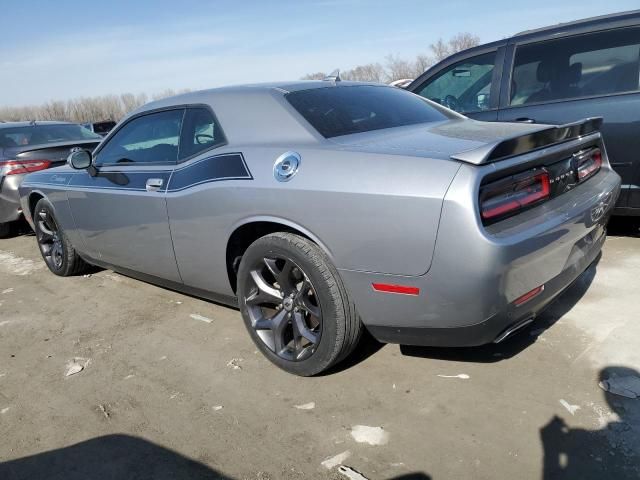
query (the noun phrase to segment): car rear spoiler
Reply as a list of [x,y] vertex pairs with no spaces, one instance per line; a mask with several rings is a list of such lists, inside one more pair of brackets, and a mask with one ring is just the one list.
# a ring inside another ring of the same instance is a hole
[[603,121],[602,117],[594,117],[558,126],[543,126],[539,129],[525,134],[502,139],[498,141],[489,143],[481,147],[455,154],[450,157],[451,159],[478,165],[490,163],[569,141],[599,131]]

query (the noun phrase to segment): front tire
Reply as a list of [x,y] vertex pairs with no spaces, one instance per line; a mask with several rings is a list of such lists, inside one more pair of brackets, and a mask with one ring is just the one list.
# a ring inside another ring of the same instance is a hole
[[301,236],[289,233],[274,233],[256,240],[243,255],[238,272],[238,301],[245,324],[255,344],[270,361],[287,372],[302,376],[312,376],[324,371],[347,357],[358,343],[363,327],[337,271],[327,256],[316,244]]
[[53,207],[48,200],[42,198],[36,205],[33,216],[34,220],[36,238],[42,256],[49,270],[56,275],[63,277],[77,275],[87,270],[88,264],[82,260],[75,250],[57,221],[55,216]]

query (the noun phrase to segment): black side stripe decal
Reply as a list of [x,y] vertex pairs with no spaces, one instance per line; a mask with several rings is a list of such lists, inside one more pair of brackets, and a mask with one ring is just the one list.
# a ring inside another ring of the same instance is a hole
[[209,182],[225,180],[253,180],[241,153],[219,155],[207,158],[183,168],[175,170],[172,175],[168,186],[168,192],[174,192],[180,191],[194,186]]
[[93,178],[85,172],[66,172],[62,173],[45,171],[31,174],[23,181],[23,186],[48,185],[72,189],[79,188],[113,190],[146,191],[146,183],[149,178],[161,178],[163,182],[162,192],[179,192],[195,186],[207,183],[225,180],[253,180],[252,176],[241,153],[229,153],[212,156],[173,170],[101,171]]

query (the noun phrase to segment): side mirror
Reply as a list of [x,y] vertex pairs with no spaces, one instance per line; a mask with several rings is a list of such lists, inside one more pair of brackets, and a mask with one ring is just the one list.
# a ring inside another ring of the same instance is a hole
[[90,151],[83,149],[74,149],[67,158],[67,164],[74,169],[81,170],[87,169],[91,166],[92,162],[92,155]]

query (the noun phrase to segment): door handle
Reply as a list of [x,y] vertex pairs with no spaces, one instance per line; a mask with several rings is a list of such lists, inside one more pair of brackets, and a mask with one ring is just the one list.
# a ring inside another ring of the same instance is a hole
[[530,118],[524,117],[520,117],[522,118],[518,118],[514,121],[518,122],[525,123],[535,123],[535,120]]
[[163,183],[163,179],[161,178],[149,178],[146,183],[146,189],[148,192],[157,191],[162,187]]

